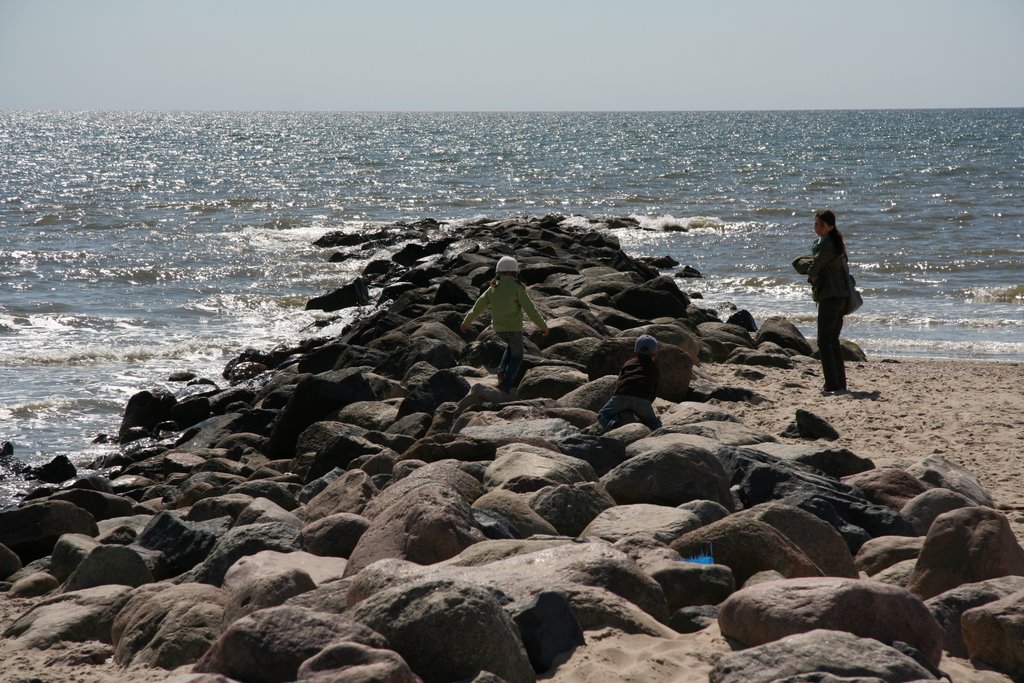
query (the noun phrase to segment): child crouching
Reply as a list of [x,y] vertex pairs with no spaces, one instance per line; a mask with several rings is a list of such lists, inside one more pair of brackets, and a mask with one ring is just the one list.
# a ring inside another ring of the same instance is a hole
[[643,335],[637,338],[634,347],[635,356],[622,365],[620,370],[613,395],[598,414],[598,423],[605,432],[620,425],[620,414],[627,412],[633,412],[643,424],[652,430],[662,427],[662,423],[655,413],[652,404],[656,397],[660,376],[659,370],[655,362],[658,354],[658,344],[655,338],[649,335]]

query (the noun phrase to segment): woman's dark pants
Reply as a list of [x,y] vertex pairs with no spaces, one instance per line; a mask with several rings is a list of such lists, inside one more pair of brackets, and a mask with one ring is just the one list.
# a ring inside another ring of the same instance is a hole
[[824,390],[846,390],[846,377],[841,345],[839,340],[843,324],[843,318],[848,307],[848,298],[830,298],[819,302],[817,324],[818,345],[824,378]]

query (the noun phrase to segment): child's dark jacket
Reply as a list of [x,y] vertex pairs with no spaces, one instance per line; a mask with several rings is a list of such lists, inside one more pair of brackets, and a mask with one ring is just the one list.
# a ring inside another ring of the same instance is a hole
[[632,396],[642,398],[653,402],[655,400],[660,379],[660,373],[656,363],[648,356],[639,356],[631,359],[625,363],[620,370],[616,384],[614,394]]

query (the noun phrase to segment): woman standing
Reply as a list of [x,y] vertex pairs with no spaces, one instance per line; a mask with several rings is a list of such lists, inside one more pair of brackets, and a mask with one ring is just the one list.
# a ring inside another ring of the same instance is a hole
[[827,393],[843,393],[847,391],[845,370],[840,337],[844,316],[848,310],[850,293],[847,282],[847,255],[843,237],[836,227],[836,216],[830,209],[816,213],[814,230],[818,237],[812,247],[812,260],[807,273],[812,286],[813,299],[818,305],[817,328],[818,344],[824,379],[823,391]]

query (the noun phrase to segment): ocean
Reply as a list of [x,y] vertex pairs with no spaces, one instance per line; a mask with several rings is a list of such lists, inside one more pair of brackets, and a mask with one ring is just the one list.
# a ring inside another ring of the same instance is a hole
[[[1024,362],[1024,109],[880,111],[582,113],[378,113],[0,112],[0,442],[10,442],[19,461],[38,465],[62,453],[80,465],[112,447],[90,443],[99,433],[115,433],[129,396],[185,369],[217,380],[225,363],[248,345],[262,349],[333,330],[316,328],[320,315],[303,310],[306,301],[354,278],[366,259],[332,263],[313,240],[332,230],[356,232],[399,221],[436,218],[452,233],[469,220],[559,213],[584,226],[591,217],[633,216],[640,227],[614,231],[628,253],[645,256],[669,255],[704,276],[679,282],[725,316],[735,308],[749,310],[757,320],[783,314],[813,338],[815,313],[806,282],[789,265],[810,250],[815,209],[834,209],[866,302],[843,331],[871,357],[922,357]],[[0,507],[29,486],[0,469]]]

